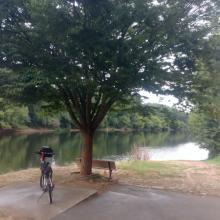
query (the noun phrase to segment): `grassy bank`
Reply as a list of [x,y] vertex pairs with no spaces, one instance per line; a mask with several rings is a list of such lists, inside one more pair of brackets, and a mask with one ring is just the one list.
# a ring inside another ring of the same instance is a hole
[[216,158],[213,162],[207,161],[162,161],[125,161],[117,163],[118,168],[116,175],[121,183],[141,186],[151,188],[178,191],[187,193],[191,193],[199,195],[207,195],[220,196],[220,166],[215,165],[219,163],[219,158]]
[[209,162],[207,163],[218,165],[220,166],[220,155],[218,156],[217,156],[214,158],[206,161]]
[[118,162],[118,168],[129,171],[133,172],[136,174],[143,176],[148,176],[154,173],[158,174],[162,176],[175,176],[179,174],[184,168],[182,165],[178,164],[172,164],[165,162],[147,161],[134,160],[130,161],[126,161]]

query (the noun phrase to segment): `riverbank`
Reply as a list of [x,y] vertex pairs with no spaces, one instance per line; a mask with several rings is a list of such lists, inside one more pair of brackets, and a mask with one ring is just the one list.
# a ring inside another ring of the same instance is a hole
[[220,196],[220,166],[214,163],[198,161],[178,161],[156,162],[135,161],[133,162],[126,162],[119,164],[120,169],[118,171],[117,175],[122,183],[127,184],[136,185],[150,188],[175,191],[186,193],[189,193],[199,195],[203,195]]
[[[113,179],[108,182],[108,172],[100,170],[93,170],[94,173],[91,177],[85,178],[80,177],[78,167],[74,164],[64,166],[54,167],[54,178],[55,184],[60,185],[88,187],[89,188],[95,189],[100,193],[108,189],[109,185],[117,183],[136,185],[150,188],[168,190],[201,195],[205,195],[220,196],[220,166],[209,162],[179,161],[156,162],[150,161],[126,161],[122,162],[117,162],[117,170],[113,174]],[[17,182],[31,182],[38,183],[39,179],[39,169],[34,168],[32,169],[23,170],[15,172],[11,172],[0,176],[0,187]]]
[[[48,128],[19,128],[17,129],[0,129],[0,135],[9,134],[14,134],[12,133],[21,134],[27,134],[42,133],[59,132],[57,133],[68,132],[80,132],[80,130],[78,129],[64,129],[56,128],[52,129]],[[150,132],[154,133],[163,132],[172,132],[172,130],[160,131],[160,130],[153,132],[148,129],[144,129],[124,128],[115,128],[109,127],[107,128],[103,128],[97,129],[97,131],[106,132],[126,132],[140,132],[138,131],[145,132]]]
[[25,129],[0,129],[0,135],[21,134],[26,134],[41,133],[45,133],[54,132],[54,130],[52,129],[42,128],[36,129],[29,128]]
[[[55,133],[65,133],[72,132],[77,133],[81,131],[78,129],[58,129],[40,128],[35,128],[37,129],[31,128],[25,128],[23,129],[0,129],[0,136],[6,136],[15,134],[18,135],[27,135],[38,134]],[[146,131],[144,130],[133,129],[125,128],[118,129],[116,128],[107,128],[103,129],[97,129],[97,132],[104,132],[108,133],[115,132],[126,133],[138,131]]]

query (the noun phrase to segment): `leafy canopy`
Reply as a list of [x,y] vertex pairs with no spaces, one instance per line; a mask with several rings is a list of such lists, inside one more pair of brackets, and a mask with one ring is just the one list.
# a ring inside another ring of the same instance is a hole
[[213,35],[209,40],[205,47],[204,53],[201,54],[201,57],[197,64],[197,70],[193,82],[193,87],[192,100],[195,104],[195,108],[194,112],[191,116],[191,120],[190,121],[194,130],[194,131],[202,145],[210,150],[210,156],[215,156],[220,153],[220,35]]
[[1,88],[4,93],[8,92],[10,96],[15,97],[20,101],[28,103],[35,103],[42,99],[53,108],[66,108],[77,125],[82,131],[89,130],[94,131],[115,102],[130,94],[135,94],[141,89],[158,93],[171,93],[184,98],[191,85],[191,74],[195,67],[194,62],[199,51],[201,41],[209,32],[211,23],[217,12],[218,1],[210,0],[157,0],[77,0],[10,0],[4,1],[0,0],[0,42],[0,67],[13,70],[17,77],[11,86],[5,83]]

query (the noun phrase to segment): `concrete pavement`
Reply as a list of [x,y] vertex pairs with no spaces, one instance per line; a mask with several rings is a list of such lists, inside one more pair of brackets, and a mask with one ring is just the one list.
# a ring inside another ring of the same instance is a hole
[[23,183],[0,188],[0,211],[2,210],[20,220],[41,220],[39,219],[45,220],[49,219],[56,220],[137,220],[220,220],[220,198],[204,196],[197,196],[186,194],[164,191],[147,189],[139,187],[122,185],[114,185],[109,191],[102,194],[90,197],[95,194],[95,191],[81,188],[56,187],[54,191],[54,203],[50,206],[47,192],[39,201],[41,193],[38,185]]
[[147,189],[131,186],[118,185],[113,187],[110,191],[98,196],[93,197],[53,218],[53,220],[126,220],[220,220],[220,198],[210,197],[204,197],[171,192]]
[[49,204],[49,197],[48,193],[44,193],[41,198],[42,192],[40,188],[37,184],[25,183],[19,183],[21,184],[16,184],[5,187],[0,188],[0,211],[3,210],[8,214],[16,219],[22,219],[22,220],[26,219],[45,220],[50,219],[82,201],[96,193],[96,191],[91,189],[67,187],[60,187],[56,186],[53,192],[53,200],[54,200],[52,205]]

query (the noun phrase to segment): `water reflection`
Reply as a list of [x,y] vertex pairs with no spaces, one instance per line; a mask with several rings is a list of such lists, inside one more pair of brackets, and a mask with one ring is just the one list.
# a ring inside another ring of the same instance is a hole
[[158,161],[175,160],[192,160],[196,161],[200,160],[204,160],[208,159],[209,153],[209,151],[205,149],[201,149],[198,144],[197,144],[193,142],[187,142],[189,143],[182,144],[172,147],[167,147],[167,146],[155,148],[143,147],[138,148],[138,154],[140,159],[145,160],[147,159],[152,160]]
[[[25,135],[10,135],[0,136],[0,173],[5,173],[13,170],[24,169],[28,167],[37,167],[39,162],[37,156],[33,153],[38,150],[41,146],[46,145],[50,146],[54,149],[55,153],[56,164],[61,165],[71,163],[75,158],[79,157],[82,143],[81,134],[68,132],[59,134],[55,133],[49,133]],[[189,137],[185,134],[171,134],[167,133],[151,134],[143,132],[126,133],[118,132],[107,133],[103,132],[97,132],[94,139],[94,146],[93,153],[95,158],[119,159],[126,158],[130,155],[134,146],[147,146],[153,149],[163,148],[165,146],[169,146],[171,151],[175,146],[187,143],[191,141]]]

